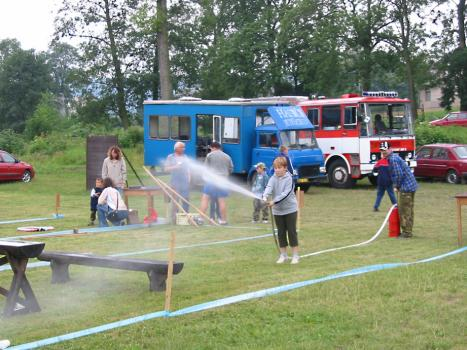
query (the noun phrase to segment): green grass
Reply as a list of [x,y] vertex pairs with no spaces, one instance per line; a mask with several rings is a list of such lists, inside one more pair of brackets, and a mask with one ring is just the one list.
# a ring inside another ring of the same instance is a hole
[[[333,349],[465,349],[467,302],[467,254],[460,254],[437,262],[377,272],[328,282],[269,297],[170,319],[158,319],[48,347],[54,349],[262,349],[266,348]],[[464,185],[452,186],[438,182],[422,182],[416,197],[415,239],[409,240],[389,239],[385,230],[380,238],[370,245],[303,259],[299,265],[275,265],[276,251],[271,237],[233,244],[176,250],[176,259],[185,263],[185,269],[174,278],[173,297],[173,310],[224,297],[318,277],[362,266],[388,262],[408,262],[446,252],[457,248],[454,194],[465,191]],[[50,268],[30,269],[28,275],[43,312],[0,320],[0,338],[8,338],[16,345],[164,309],[164,293],[149,293],[146,275],[139,273],[71,266],[72,281],[62,285],[50,285]],[[55,158],[28,159],[37,167],[37,176],[30,184],[14,183],[0,184],[1,220],[49,215],[53,214],[55,193],[61,193],[63,219],[40,223],[53,225],[59,230],[85,226],[88,219],[88,193],[85,189],[83,145],[79,144]],[[302,253],[365,241],[376,232],[384,218],[385,212],[375,213],[371,211],[376,191],[364,180],[353,190],[336,190],[323,185],[312,187],[306,195],[306,204],[302,216],[302,229],[299,236]],[[167,247],[171,231],[177,233],[177,245],[191,244],[270,233],[270,225],[250,225],[252,204],[250,199],[234,195],[228,199],[230,224],[244,228],[229,229],[162,226],[133,231],[49,238],[45,239],[46,249],[109,254]],[[0,232],[1,237],[17,235],[16,225],[1,225]],[[139,150],[127,152],[137,169],[141,169],[142,155]],[[131,205],[144,214],[145,199],[131,198]],[[0,286],[7,286],[11,278],[11,272],[0,272]],[[154,253],[135,257],[165,259],[168,253]],[[157,197],[156,209],[165,217],[164,202]],[[389,200],[385,198],[381,209],[390,208]],[[199,205],[199,194],[193,194],[193,202]],[[137,184],[133,176],[129,183]]]

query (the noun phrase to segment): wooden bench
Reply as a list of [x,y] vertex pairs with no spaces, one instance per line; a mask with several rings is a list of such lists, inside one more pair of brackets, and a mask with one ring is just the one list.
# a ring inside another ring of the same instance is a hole
[[[131,259],[80,253],[64,252],[45,251],[37,257],[40,260],[50,262],[52,271],[52,283],[64,283],[70,280],[69,273],[69,264],[97,267],[125,270],[146,272],[150,282],[150,291],[164,291],[166,286],[166,282],[168,271],[168,262],[164,261],[141,259]],[[184,264],[179,262],[174,262],[173,273],[178,274],[183,268]]]

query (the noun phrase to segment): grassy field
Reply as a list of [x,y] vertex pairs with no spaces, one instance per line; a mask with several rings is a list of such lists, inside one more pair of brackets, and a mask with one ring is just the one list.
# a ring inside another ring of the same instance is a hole
[[[282,294],[179,317],[157,319],[48,347],[52,349],[285,349],[467,349],[467,254],[463,253],[435,262],[371,273],[318,284]],[[387,239],[386,230],[373,244],[303,259],[298,265],[275,265],[276,251],[271,237],[229,244],[176,250],[176,259],[185,263],[184,270],[174,278],[172,310],[233,295],[320,277],[358,267],[389,262],[409,262],[457,249],[454,194],[467,190],[465,185],[452,186],[439,182],[422,182],[416,197],[415,237],[410,240]],[[30,269],[28,275],[43,312],[0,320],[0,337],[21,344],[164,309],[164,293],[149,293],[146,275],[139,273],[71,266],[72,282],[51,286],[49,267]],[[55,192],[61,193],[64,219],[40,222],[45,225],[54,225],[57,230],[85,227],[88,220],[88,193],[85,189],[84,156],[78,147],[55,159],[29,159],[37,168],[38,175],[30,184],[14,183],[0,184],[1,220],[48,216],[53,213]],[[306,195],[300,239],[302,253],[361,242],[371,237],[380,226],[390,205],[388,198],[383,199],[382,212],[372,213],[375,190],[364,180],[351,190],[334,190],[323,184],[311,188]],[[167,247],[171,231],[176,231],[178,246],[260,235],[271,232],[270,224],[250,225],[252,201],[234,194],[228,201],[230,228],[157,226],[149,229],[91,235],[65,236],[45,239],[46,249],[111,254]],[[19,235],[15,225],[0,225],[0,237]],[[142,161],[141,151],[128,152],[135,166],[140,169]],[[131,204],[142,213],[145,209],[145,199],[131,199]],[[8,286],[12,272],[0,272],[0,286]],[[167,259],[167,252],[134,256],[142,258]],[[156,198],[156,208],[164,216],[164,202]],[[199,195],[194,193],[193,202],[199,204]]]

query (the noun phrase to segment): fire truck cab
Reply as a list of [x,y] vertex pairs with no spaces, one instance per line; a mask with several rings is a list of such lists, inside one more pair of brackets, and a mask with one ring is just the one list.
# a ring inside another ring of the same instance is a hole
[[415,139],[410,106],[411,102],[407,99],[398,98],[396,92],[363,92],[362,95],[356,94],[346,94],[338,98],[320,98],[298,102],[314,127],[316,138],[325,158],[325,165],[329,181],[332,186],[338,188],[348,188],[353,186],[357,180],[368,176],[373,184],[375,180],[372,171],[375,163],[380,157],[379,145],[383,141],[388,141],[395,152],[408,162],[409,166],[413,169],[416,165],[414,154],[415,150]]

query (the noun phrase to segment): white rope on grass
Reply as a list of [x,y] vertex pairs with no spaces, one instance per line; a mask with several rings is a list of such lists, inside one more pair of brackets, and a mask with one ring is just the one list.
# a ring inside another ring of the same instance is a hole
[[330,252],[341,250],[354,247],[362,246],[370,243],[376,239],[381,233],[383,229],[387,223],[392,212],[397,205],[398,204],[394,204],[389,210],[381,226],[377,232],[369,239],[363,242],[362,242],[355,244],[340,247],[332,248],[327,249],[315,252],[305,254],[300,256],[300,258],[303,258],[317,255]]

